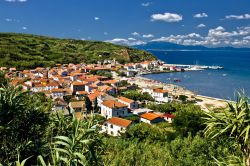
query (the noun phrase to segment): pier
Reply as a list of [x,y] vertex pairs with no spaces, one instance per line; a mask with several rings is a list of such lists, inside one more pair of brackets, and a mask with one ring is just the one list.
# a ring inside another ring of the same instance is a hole
[[186,70],[197,70],[212,69],[216,70],[219,69],[224,69],[224,67],[220,66],[213,66],[199,65],[191,65],[177,64],[166,64],[166,66],[170,66],[168,67],[173,66],[180,67],[185,69]]

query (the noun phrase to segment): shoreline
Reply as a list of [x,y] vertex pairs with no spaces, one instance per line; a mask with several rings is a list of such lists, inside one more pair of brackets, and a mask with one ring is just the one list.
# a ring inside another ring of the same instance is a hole
[[171,94],[176,95],[185,95],[189,97],[190,98],[194,98],[202,101],[197,102],[196,105],[199,105],[204,111],[208,111],[212,109],[220,108],[224,108],[227,107],[227,103],[232,101],[227,100],[214,97],[207,96],[203,95],[196,94],[196,93],[181,86],[174,84],[170,84],[155,80],[143,77],[142,75],[131,78],[133,79],[128,80],[128,82],[133,84],[133,83],[137,85],[141,88],[150,87],[157,87],[162,88],[169,91]]

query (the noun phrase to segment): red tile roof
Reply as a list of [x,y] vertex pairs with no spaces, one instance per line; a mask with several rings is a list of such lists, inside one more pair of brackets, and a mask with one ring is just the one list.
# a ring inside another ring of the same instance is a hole
[[153,89],[154,92],[159,93],[167,93],[169,91],[161,89],[160,89],[156,88],[158,89]]
[[150,120],[150,121],[160,117],[160,116],[154,113],[144,113],[146,114],[142,114],[141,117],[142,118],[149,120]]
[[175,115],[173,114],[166,113],[162,115],[164,116],[163,117],[171,118],[171,119],[175,118]]
[[103,101],[105,102],[101,103],[107,107],[112,108],[116,108],[127,107],[127,105],[123,104],[123,103],[112,100],[106,100],[108,101]]
[[134,100],[126,98],[127,97],[121,97],[123,96],[119,97],[119,100],[121,100],[127,103],[133,103],[134,101]]
[[131,125],[132,121],[120,118],[116,117],[114,117],[110,118],[107,122],[108,123],[119,126],[123,127],[127,127],[126,128],[130,125]]

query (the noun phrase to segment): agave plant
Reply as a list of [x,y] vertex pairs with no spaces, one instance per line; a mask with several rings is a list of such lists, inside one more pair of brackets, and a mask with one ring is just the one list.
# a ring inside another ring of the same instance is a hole
[[[54,140],[52,144],[53,147],[51,148],[50,161],[52,163],[46,163],[43,158],[42,156],[38,156],[38,163],[43,166],[48,165],[65,165],[69,166],[86,165],[100,165],[100,159],[97,154],[97,150],[101,150],[101,142],[98,138],[98,136],[96,132],[96,128],[93,124],[93,119],[92,119],[85,121],[81,121],[76,118],[73,116],[71,133],[67,136],[58,136],[54,137]],[[72,124],[67,124],[70,125]]]
[[225,135],[235,140],[240,147],[242,151],[246,157],[246,164],[250,166],[250,141],[249,143],[250,117],[249,98],[243,93],[238,93],[238,97],[236,102],[229,102],[228,105],[228,109],[222,111],[216,112],[210,112],[206,113],[207,117],[203,118],[206,120],[205,136],[213,138],[220,136],[221,135]]

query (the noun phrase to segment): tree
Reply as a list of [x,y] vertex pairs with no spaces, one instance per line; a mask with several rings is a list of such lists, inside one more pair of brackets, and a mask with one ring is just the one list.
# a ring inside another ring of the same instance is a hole
[[177,133],[180,135],[185,137],[186,136],[190,133],[191,133],[193,137],[197,132],[202,131],[205,127],[204,122],[202,118],[204,115],[203,111],[199,107],[192,104],[185,104],[180,110],[176,111],[176,116],[173,121],[173,126]]
[[66,135],[55,136],[52,144],[53,148],[51,149],[51,153],[48,159],[48,163],[46,163],[41,155],[38,158],[40,163],[43,163],[43,165],[70,165],[68,166],[75,165],[103,165],[99,154],[101,154],[103,150],[102,147],[102,143],[98,135],[97,129],[93,122],[93,116],[86,121],[81,121],[73,116],[69,125],[71,126],[70,133]]
[[86,95],[85,98],[85,105],[88,113],[94,110],[93,109],[92,103],[88,97]]
[[230,138],[234,139],[241,149],[246,159],[246,165],[250,166],[250,143],[249,139],[250,123],[250,117],[249,98],[242,93],[238,93],[238,97],[236,102],[229,102],[228,105],[228,109],[226,109],[222,111],[214,112],[210,112],[206,113],[207,117],[204,118],[206,126],[205,131],[205,135],[208,137],[215,138],[219,136],[224,135],[228,136]]
[[0,87],[5,86],[7,85],[8,81],[5,77],[5,72],[0,72]]
[[40,94],[30,94],[30,92],[23,92],[21,87],[14,88],[14,87],[9,86],[7,87],[0,88],[0,142],[1,146],[0,155],[0,162],[9,163],[17,160],[17,153],[19,153],[21,159],[27,158],[36,154],[42,153],[43,148],[42,147],[47,140],[47,135],[46,130],[48,126],[49,122],[49,113],[48,113],[51,109],[51,104],[45,97]]
[[123,96],[136,101],[138,100],[141,101],[149,100],[150,101],[154,101],[154,100],[151,95],[146,92],[145,93],[141,93],[137,91],[133,90],[129,90],[131,91],[126,91],[123,95]]
[[183,102],[185,102],[186,101],[188,97],[185,95],[179,95],[178,99],[182,101]]

